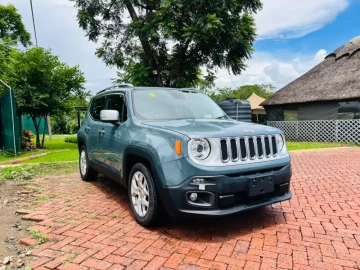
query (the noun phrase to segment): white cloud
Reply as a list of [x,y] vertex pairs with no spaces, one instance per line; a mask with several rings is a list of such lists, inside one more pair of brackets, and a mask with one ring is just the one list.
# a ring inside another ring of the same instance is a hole
[[216,87],[229,87],[234,88],[242,85],[251,84],[266,84],[271,83],[278,89],[284,86],[303,74],[322,61],[325,57],[327,53],[326,51],[322,49],[317,52],[314,56],[301,56],[287,61],[278,59],[270,53],[262,52],[255,52],[252,59],[247,62],[248,68],[242,75],[237,76],[229,75],[226,70],[220,70],[216,82]]
[[255,16],[259,39],[278,38],[293,38],[300,37],[320,29],[335,19],[337,15],[346,9],[349,4],[350,0],[263,0],[263,9]]

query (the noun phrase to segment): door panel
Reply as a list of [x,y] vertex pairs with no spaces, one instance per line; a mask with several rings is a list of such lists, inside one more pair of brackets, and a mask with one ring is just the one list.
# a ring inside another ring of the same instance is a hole
[[88,139],[87,147],[88,153],[90,157],[90,160],[94,161],[98,161],[99,160],[99,156],[98,154],[100,150],[99,139],[98,127],[101,122],[100,121],[100,114],[101,110],[105,109],[105,96],[103,96],[94,99],[91,104],[90,110],[89,112],[91,117],[90,118],[87,124],[85,124],[84,130],[88,135],[89,141]]
[[121,175],[122,171],[123,155],[124,149],[124,145],[123,141],[126,130],[126,122],[127,116],[125,103],[124,96],[120,94],[107,95],[106,106],[107,110],[119,110],[119,120],[120,124],[105,123],[103,122],[99,123],[98,129],[99,137],[99,144],[101,149],[100,160],[104,166],[120,175]]

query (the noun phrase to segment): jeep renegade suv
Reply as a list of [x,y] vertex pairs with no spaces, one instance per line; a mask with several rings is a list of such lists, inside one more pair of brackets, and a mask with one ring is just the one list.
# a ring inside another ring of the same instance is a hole
[[227,116],[208,96],[194,89],[184,89],[133,87],[129,85],[119,85],[101,91],[92,100],[78,134],[78,143],[80,155],[79,162],[81,178],[86,181],[96,180],[98,173],[102,173],[123,185],[127,190],[132,211],[137,222],[145,226],[150,225],[156,219],[161,204],[171,217],[197,216],[217,216],[231,214],[291,199],[290,185],[291,171],[290,158],[286,148],[284,137],[280,130],[265,126],[234,121]]

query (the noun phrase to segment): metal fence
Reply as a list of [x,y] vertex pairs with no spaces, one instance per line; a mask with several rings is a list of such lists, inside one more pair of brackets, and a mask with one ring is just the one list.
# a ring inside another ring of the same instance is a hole
[[281,129],[284,133],[287,140],[291,141],[324,142],[351,142],[355,143],[360,144],[360,119],[356,119],[354,120],[327,120],[305,121],[268,121],[268,125],[274,127]]

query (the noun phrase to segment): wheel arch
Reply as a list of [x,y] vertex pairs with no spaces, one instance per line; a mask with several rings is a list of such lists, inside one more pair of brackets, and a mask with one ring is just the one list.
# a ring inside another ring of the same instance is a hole
[[142,163],[149,169],[154,181],[157,191],[161,184],[161,175],[156,164],[158,164],[156,158],[153,153],[147,149],[142,148],[138,147],[129,147],[124,150],[123,165],[123,177],[125,181],[126,186],[128,186],[128,182],[131,170],[133,166],[137,163]]
[[82,146],[84,145],[86,147],[85,141],[82,137],[78,136],[77,139],[78,143],[77,141],[78,145],[78,151],[80,152]]

